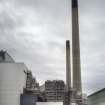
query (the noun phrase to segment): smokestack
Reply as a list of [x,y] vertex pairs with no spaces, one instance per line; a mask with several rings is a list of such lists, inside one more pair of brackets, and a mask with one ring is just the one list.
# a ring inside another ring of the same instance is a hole
[[73,64],[73,89],[74,87],[77,91],[82,92],[81,81],[81,73],[80,58],[80,49],[79,34],[79,30],[78,15],[78,1],[76,0],[72,0],[72,56],[73,62],[72,60]]
[[70,43],[68,39],[66,42],[66,83],[67,89],[68,91],[71,87],[71,69],[70,56]]

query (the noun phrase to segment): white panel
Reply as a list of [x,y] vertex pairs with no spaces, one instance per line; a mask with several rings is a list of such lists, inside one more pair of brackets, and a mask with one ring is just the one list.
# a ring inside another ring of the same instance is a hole
[[63,105],[63,102],[37,102],[37,104],[35,105]]
[[25,85],[26,76],[24,72],[24,70],[26,70],[27,69],[24,64],[14,63],[0,63],[0,105],[20,105],[20,93],[24,92],[23,91],[23,88]]

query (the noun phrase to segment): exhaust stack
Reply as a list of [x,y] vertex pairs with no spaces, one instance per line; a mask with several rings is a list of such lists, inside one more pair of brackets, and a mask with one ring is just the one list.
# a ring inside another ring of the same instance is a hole
[[70,55],[70,43],[68,39],[66,42],[66,82],[67,92],[71,87],[71,68]]
[[80,57],[80,47],[79,34],[79,30],[78,15],[78,1],[76,0],[72,0],[72,56],[73,70],[73,88],[77,90],[77,91],[82,93],[81,80],[81,72]]

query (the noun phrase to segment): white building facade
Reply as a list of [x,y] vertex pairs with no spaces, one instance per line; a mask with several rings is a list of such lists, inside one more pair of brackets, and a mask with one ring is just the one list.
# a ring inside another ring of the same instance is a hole
[[[8,58],[8,57],[10,56],[6,57],[3,58],[3,63],[1,60],[0,65],[0,105],[20,105],[20,94],[23,93],[23,88],[25,87],[26,83],[26,74],[23,72],[27,70],[27,67],[23,64],[25,63],[15,63],[15,62],[11,60],[12,61],[9,61],[5,59],[4,58],[6,58],[10,59],[9,60],[12,58]],[[1,57],[2,59],[2,56]]]

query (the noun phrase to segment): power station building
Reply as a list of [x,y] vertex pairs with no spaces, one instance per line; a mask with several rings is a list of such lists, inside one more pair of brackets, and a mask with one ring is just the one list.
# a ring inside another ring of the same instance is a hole
[[45,82],[45,92],[46,100],[49,102],[56,102],[63,101],[64,93],[64,89],[65,85],[63,81],[61,80],[57,80],[51,81],[49,80]]
[[0,105],[20,105],[20,94],[23,93],[23,88],[25,87],[26,83],[26,74],[23,72],[28,70],[27,69],[27,68],[24,63],[19,63],[15,62],[11,56],[5,51],[1,50],[3,51],[0,51]]
[[102,89],[88,96],[88,105],[105,105],[105,88],[103,89]]

